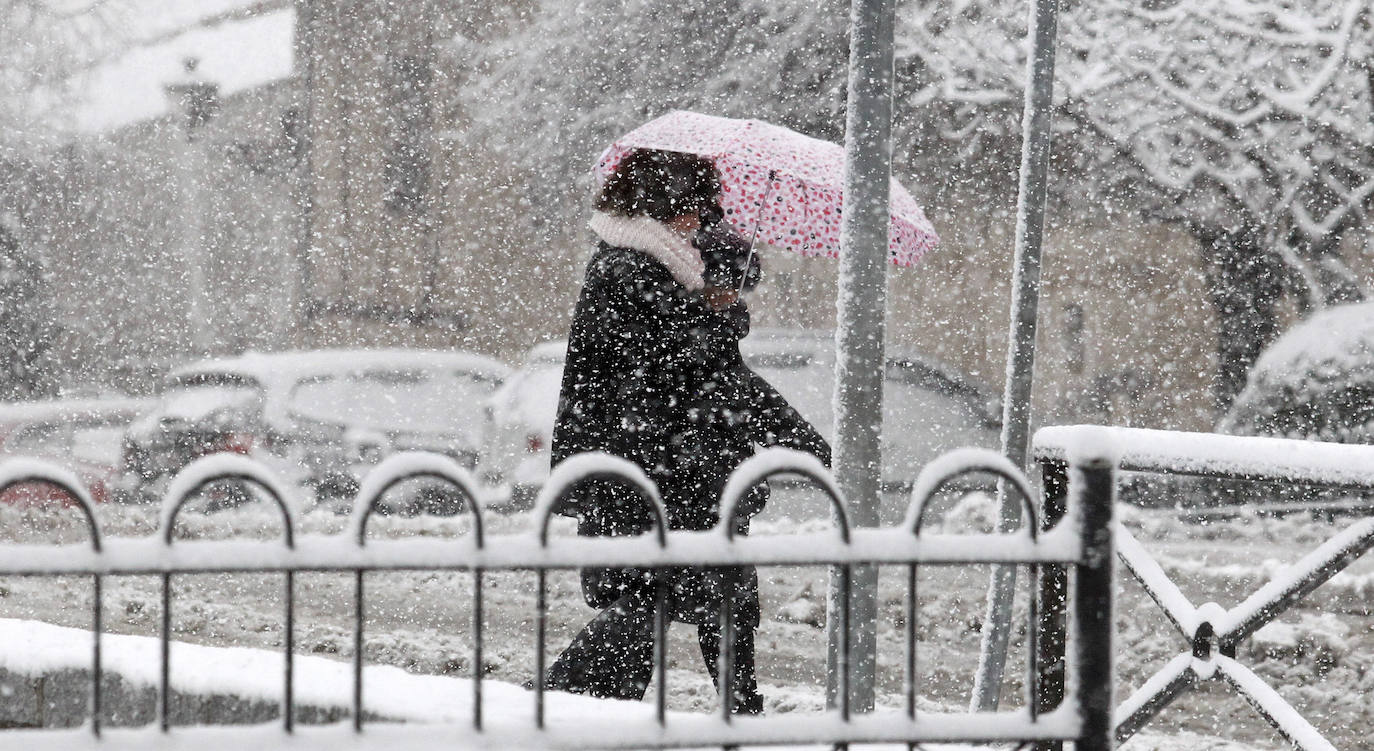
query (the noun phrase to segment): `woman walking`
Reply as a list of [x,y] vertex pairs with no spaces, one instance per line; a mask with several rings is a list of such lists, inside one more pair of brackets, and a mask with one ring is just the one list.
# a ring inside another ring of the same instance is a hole
[[[709,529],[719,521],[719,489],[739,461],[721,461],[720,446],[753,446],[747,439],[729,437],[742,428],[730,419],[757,398],[751,379],[735,368],[741,328],[707,302],[707,266],[694,242],[704,214],[718,216],[719,179],[711,161],[682,153],[646,150],[629,153],[602,186],[590,226],[600,243],[589,264],[571,328],[552,446],[553,464],[581,452],[602,451],[634,461],[659,487],[671,529]],[[763,711],[753,674],[753,633],[758,623],[757,581],[750,566],[651,570],[590,568],[582,572],[583,595],[590,606],[604,610],[581,631],[548,672],[547,688],[621,699],[641,699],[652,676],[653,614],[656,586],[667,585],[670,618],[697,626],[704,660],[714,679],[720,635],[720,612],[726,587],[734,588],[735,675],[732,707],[741,713]],[[595,480],[580,484],[560,512],[578,518],[578,534],[597,536],[635,535],[649,530],[651,515],[636,491],[613,481]]]

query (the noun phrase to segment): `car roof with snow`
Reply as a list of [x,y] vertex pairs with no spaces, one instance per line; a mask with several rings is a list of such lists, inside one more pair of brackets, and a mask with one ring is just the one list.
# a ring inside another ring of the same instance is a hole
[[510,368],[495,359],[469,352],[408,349],[326,349],[267,353],[252,353],[230,358],[205,360],[178,368],[168,375],[165,383],[173,384],[204,375],[215,376],[228,374],[262,386],[265,392],[264,414],[273,420],[288,419],[287,403],[291,387],[301,380],[342,374],[386,370],[448,371],[474,373],[500,383],[510,374]]
[[501,381],[509,374],[509,367],[492,358],[467,352],[402,349],[338,349],[245,354],[237,357],[205,360],[178,368],[168,376],[168,382],[174,382],[203,373],[227,373],[241,376],[269,387],[295,381],[310,376],[360,372],[379,369],[458,370],[482,374]]
[[12,423],[55,419],[70,420],[88,417],[135,415],[148,411],[156,405],[156,400],[148,398],[131,398],[122,396],[108,399],[62,399],[39,401],[0,403],[0,423]]
[[524,361],[527,366],[546,364],[562,364],[566,358],[567,342],[564,338],[540,343],[533,346],[526,355]]
[[[964,399],[990,423],[1000,424],[1001,408],[997,392],[967,373],[936,358],[910,349],[889,347],[886,352],[890,377],[898,377],[928,389]],[[829,365],[834,357],[835,337],[832,330],[817,330],[761,327],[754,329],[741,343],[742,354],[756,365],[772,356],[805,357],[822,356],[825,364]],[[796,363],[793,368],[811,363]]]
[[[1001,403],[999,394],[988,386],[961,370],[926,354],[902,348],[888,348],[889,377],[896,377],[923,388],[963,400],[988,425],[993,426],[1001,424]],[[835,337],[832,330],[771,327],[756,327],[740,344],[742,353],[753,366],[794,368],[822,364],[829,366],[834,353]],[[523,369],[532,370],[541,366],[562,365],[566,354],[567,340],[555,340],[533,345],[525,357]]]

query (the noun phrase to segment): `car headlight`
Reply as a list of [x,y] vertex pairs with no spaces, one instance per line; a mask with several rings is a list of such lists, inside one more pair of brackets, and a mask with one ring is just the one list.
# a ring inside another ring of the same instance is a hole
[[374,443],[365,443],[359,445],[357,449],[357,459],[360,463],[369,464],[376,464],[380,462],[383,456],[383,449],[381,445]]

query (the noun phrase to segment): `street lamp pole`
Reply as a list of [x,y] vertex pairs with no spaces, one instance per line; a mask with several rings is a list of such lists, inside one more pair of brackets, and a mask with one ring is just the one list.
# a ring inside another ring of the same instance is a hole
[[[852,0],[845,141],[846,157],[840,240],[841,250],[837,308],[834,470],[854,526],[877,526],[880,497],[882,404],[885,363],[884,347],[890,208],[894,0]],[[828,598],[827,703],[833,707],[839,703],[841,685],[848,685],[849,709],[856,712],[872,711],[875,691],[877,567],[853,567],[848,630],[837,627],[842,615],[843,570],[832,570]],[[847,635],[849,664],[843,664],[842,641]]]
[[[1025,468],[1028,451],[1031,397],[1040,284],[1040,275],[1051,140],[1053,86],[1059,0],[1032,0],[1030,11],[1030,47],[1023,119],[1023,137],[1014,256],[1010,331],[1001,441],[1004,452],[1016,467]],[[1008,645],[1016,572],[1016,566],[993,566],[978,666],[971,702],[972,711],[996,710]],[[999,486],[1000,508],[999,530],[1006,532],[1016,528],[1021,522],[1020,503],[1002,482]]]
[[212,346],[206,287],[205,268],[208,257],[207,249],[208,173],[210,163],[201,138],[203,128],[219,110],[218,85],[204,80],[196,73],[198,59],[191,57],[183,61],[184,75],[180,80],[169,83],[164,87],[166,96],[182,116],[183,137],[177,149],[177,178],[180,207],[180,250],[187,277],[187,313],[192,346],[198,356],[206,355]]

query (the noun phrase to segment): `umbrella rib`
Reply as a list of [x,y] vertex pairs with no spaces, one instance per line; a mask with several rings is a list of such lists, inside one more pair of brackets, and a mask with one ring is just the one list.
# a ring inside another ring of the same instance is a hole
[[756,218],[753,234],[751,238],[749,251],[744,267],[744,271],[737,294],[742,294],[749,275],[748,272],[756,251],[756,244],[763,217],[763,208],[771,192],[776,176],[775,170],[770,170],[768,179]]

